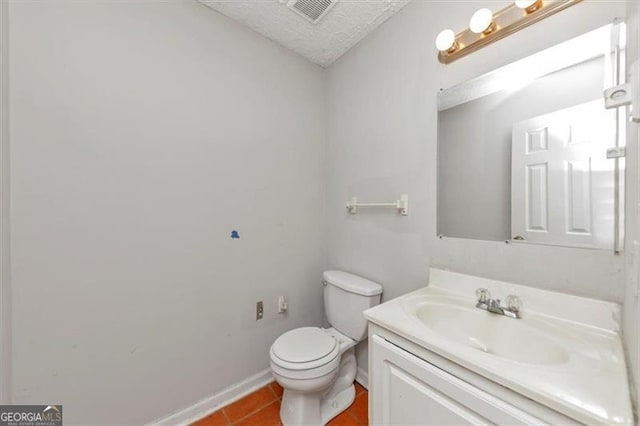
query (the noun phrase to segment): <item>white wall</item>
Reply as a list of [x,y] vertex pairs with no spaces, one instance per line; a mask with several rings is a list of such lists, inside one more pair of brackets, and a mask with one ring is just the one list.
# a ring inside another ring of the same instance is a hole
[[[448,27],[458,30],[466,27],[469,17],[479,7],[476,1],[413,1],[333,65],[328,72],[328,162],[331,166],[327,200],[329,239],[329,266],[361,274],[384,285],[384,301],[426,284],[429,266],[441,267],[485,277],[619,302],[623,299],[623,258],[604,251],[529,245],[507,245],[503,243],[460,239],[436,239],[436,94],[438,89],[448,87],[610,22],[615,17],[625,15],[625,2],[583,2],[449,65],[442,65],[437,61],[434,40],[439,30]],[[388,212],[368,212],[351,216],[345,212],[344,203],[351,195],[363,200],[392,200],[402,193],[409,193],[411,210],[407,218]],[[503,1],[490,4],[496,10],[509,2]],[[358,362],[365,362],[361,352]]]
[[8,2],[0,2],[0,404],[9,404],[11,397],[11,367],[10,363],[11,345],[11,328],[10,323],[11,317],[10,288],[10,224],[9,220],[10,212],[9,181],[10,177],[9,168],[10,163],[9,150],[9,119],[8,96],[9,89],[8,66],[9,53],[8,12]]
[[[321,274],[324,257],[325,110],[323,70],[194,1],[152,2],[68,1],[11,2],[11,169],[13,285],[13,399],[16,404],[64,403],[65,423],[142,424],[189,405],[268,367],[268,347],[284,329],[322,323]],[[277,295],[288,295],[290,308],[287,316],[276,314]],[[265,301],[265,320],[255,322],[255,301]],[[240,240],[229,238],[233,228],[240,232]]]

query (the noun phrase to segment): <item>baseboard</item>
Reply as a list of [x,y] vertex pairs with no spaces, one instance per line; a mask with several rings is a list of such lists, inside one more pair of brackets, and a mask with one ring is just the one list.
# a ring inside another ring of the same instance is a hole
[[359,367],[358,366],[355,380],[366,389],[368,390],[368,382],[369,384],[368,372],[366,369]]
[[188,425],[247,395],[255,390],[260,388],[274,380],[269,367],[259,373],[231,386],[212,396],[206,398],[194,404],[148,424],[150,426],[161,426]]

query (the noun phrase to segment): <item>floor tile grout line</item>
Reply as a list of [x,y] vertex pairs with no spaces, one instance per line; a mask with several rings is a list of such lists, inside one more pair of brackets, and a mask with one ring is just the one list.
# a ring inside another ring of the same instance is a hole
[[347,410],[346,413],[352,417],[354,419],[360,424],[366,426],[367,426],[367,423],[363,422],[360,418],[353,413]]
[[273,403],[277,401],[277,399],[273,399],[275,400],[271,401],[265,405],[261,406],[255,410],[244,416],[238,419],[233,422],[229,421],[231,422],[229,424],[233,425],[245,420],[250,417],[256,414]]
[[230,422],[229,418],[224,409],[224,407],[221,409],[220,410],[221,412],[225,421],[225,424],[228,426],[232,425],[231,424],[231,420]]
[[267,385],[267,386],[276,399],[277,400],[281,399],[278,396],[275,391],[272,387],[271,384],[275,383],[273,382],[272,382]]
[[241,419],[236,420],[236,422],[231,423],[231,422],[228,424],[232,426],[240,423],[247,420],[251,417],[257,416],[259,413],[265,409],[273,404],[278,402],[278,400],[277,399],[262,407],[250,414],[246,416]]
[[[355,402],[355,398],[353,404],[348,407],[345,411],[351,415],[353,417],[360,423],[366,426],[368,426],[368,420],[366,419],[361,419],[357,414],[350,410]],[[366,394],[367,398],[367,408],[368,406],[368,390],[362,391],[359,395]],[[356,398],[359,396],[357,394]]]
[[[257,413],[263,409],[267,407],[278,400],[277,396],[271,389],[268,385],[264,387],[270,388],[269,389],[272,394],[274,398],[274,399],[270,401],[264,405],[259,406],[258,408],[242,417],[232,422],[226,414],[227,414],[224,410],[226,407],[222,409],[225,416],[228,419],[229,423],[227,424],[232,425],[238,423]],[[256,392],[262,388],[259,389],[255,391]]]

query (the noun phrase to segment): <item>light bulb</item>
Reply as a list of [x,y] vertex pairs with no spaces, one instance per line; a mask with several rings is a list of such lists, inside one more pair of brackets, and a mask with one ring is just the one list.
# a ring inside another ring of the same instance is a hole
[[494,26],[493,19],[493,14],[491,10],[487,8],[483,8],[476,11],[472,16],[469,23],[469,27],[472,32],[477,34],[484,33],[486,34],[491,32]]
[[455,51],[455,44],[456,44],[454,31],[450,29],[445,29],[440,32],[437,37],[435,41],[436,46],[438,50],[443,52],[451,50],[453,48]]
[[517,7],[524,10],[528,13],[531,13],[539,9],[542,4],[542,0],[517,0],[514,2]]

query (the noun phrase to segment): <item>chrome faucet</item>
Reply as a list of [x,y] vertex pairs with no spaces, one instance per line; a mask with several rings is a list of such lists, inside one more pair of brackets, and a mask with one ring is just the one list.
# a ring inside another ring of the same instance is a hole
[[477,308],[486,310],[492,313],[506,316],[512,318],[517,319],[521,318],[520,309],[521,311],[521,304],[520,300],[517,296],[511,295],[507,296],[507,306],[501,306],[501,302],[500,299],[491,299],[491,295],[487,289],[480,288],[476,290],[476,296],[478,301],[476,305]]

